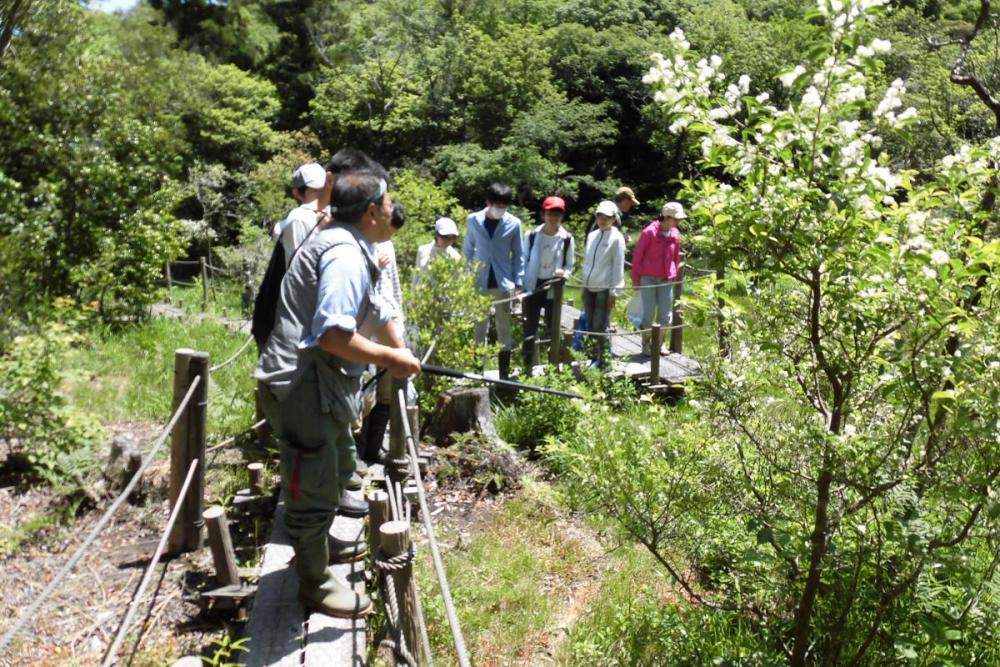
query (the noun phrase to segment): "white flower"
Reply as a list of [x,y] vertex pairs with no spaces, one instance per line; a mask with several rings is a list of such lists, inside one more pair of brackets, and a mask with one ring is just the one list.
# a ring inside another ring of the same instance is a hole
[[857,429],[855,425],[851,424],[844,425],[844,434],[849,437],[854,437],[857,433]]
[[875,38],[871,44],[871,49],[876,53],[888,53],[891,49],[891,42],[887,40]]
[[739,77],[738,82],[738,86],[741,92],[745,95],[749,93],[749,87],[751,79],[748,75],[744,74]]
[[883,116],[902,105],[901,95],[905,92],[905,87],[901,79],[897,79],[892,82],[890,86],[886,91],[885,96],[879,104],[874,114],[877,118]]
[[847,139],[850,139],[856,136],[860,127],[860,121],[856,120],[843,120],[838,122],[838,129],[843,137]]
[[857,48],[857,55],[862,57],[869,58],[873,57],[875,53],[874,49],[871,47],[862,45]]
[[672,134],[678,134],[684,130],[690,123],[690,119],[686,117],[682,117],[677,119],[670,125],[669,130]]
[[937,273],[935,270],[928,267],[922,267],[921,272],[926,279],[932,280],[937,278]]
[[808,108],[816,108],[821,106],[822,101],[818,90],[814,86],[810,86],[806,91],[801,100],[801,106]]
[[794,69],[779,76],[780,83],[786,87],[791,87],[798,78],[806,71],[804,67],[798,64]]
[[729,110],[723,107],[719,107],[711,109],[708,113],[708,118],[712,120],[723,120],[729,118],[730,114]]
[[932,264],[937,265],[942,265],[948,263],[950,259],[949,255],[944,251],[939,249],[933,251],[930,256],[930,260]]

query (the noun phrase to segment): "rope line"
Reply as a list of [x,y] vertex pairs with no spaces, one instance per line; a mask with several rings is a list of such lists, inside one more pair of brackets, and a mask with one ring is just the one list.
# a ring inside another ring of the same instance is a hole
[[187,392],[157,440],[148,452],[145,460],[125,488],[95,525],[77,550],[58,573],[17,622],[0,640],[0,654],[4,653],[17,633],[23,629],[78,562],[121,505],[134,490],[147,468],[151,465],[158,450],[172,430],[191,398],[201,380],[201,376],[195,376]]
[[171,512],[158,544],[136,592],[133,597],[113,642],[106,652],[103,667],[107,667],[115,662],[118,651],[128,631],[143,594],[151,579],[157,565],[165,550],[168,539],[184,504],[183,500],[186,495],[199,463],[199,459],[193,459],[190,465],[185,479],[178,496],[178,501]]
[[399,571],[408,566],[413,562],[415,555],[415,550],[411,542],[408,552],[394,556],[388,556],[380,546],[376,552],[374,560],[375,566],[385,574],[384,578],[386,593],[386,603],[390,628],[393,637],[394,651],[410,665],[415,667],[419,663],[410,652],[406,644],[400,621],[399,603],[393,573]]
[[250,334],[247,339],[237,352],[232,355],[229,359],[219,364],[209,368],[209,374],[223,369],[230,365],[248,348],[251,342],[253,342],[254,338],[253,334]]
[[208,454],[233,444],[237,441],[239,437],[248,433],[264,425],[268,421],[265,419],[261,419],[246,429],[229,438],[218,444],[206,449],[206,454]]
[[[432,519],[426,499],[418,463],[418,459],[414,437],[410,429],[409,419],[401,419],[405,439],[409,448],[411,472],[416,485],[418,499],[431,553],[443,600],[447,617],[455,645],[456,653],[461,667],[471,667],[465,642],[458,620],[436,538]],[[396,392],[402,415],[406,415],[406,403],[405,390],[401,388]]]

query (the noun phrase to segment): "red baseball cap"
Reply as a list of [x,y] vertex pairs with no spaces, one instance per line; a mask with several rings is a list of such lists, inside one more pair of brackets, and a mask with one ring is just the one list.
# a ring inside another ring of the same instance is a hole
[[542,202],[542,210],[559,210],[566,211],[566,206],[565,202],[561,197],[555,196],[549,196]]

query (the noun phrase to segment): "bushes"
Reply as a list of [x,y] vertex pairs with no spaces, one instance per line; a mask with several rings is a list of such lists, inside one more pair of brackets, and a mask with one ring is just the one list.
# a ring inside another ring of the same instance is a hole
[[[570,438],[574,433],[581,414],[581,404],[577,401],[554,395],[530,391],[523,391],[518,393],[511,403],[502,407],[497,411],[496,424],[498,433],[503,440],[523,447],[536,448],[550,438]],[[530,379],[530,384],[579,392],[579,388],[568,374],[554,375]]]
[[9,454],[27,461],[34,473],[51,483],[55,484],[85,472],[91,467],[90,446],[102,438],[104,433],[95,419],[70,408],[59,388],[66,374],[63,362],[70,347],[78,338],[65,323],[53,322],[43,327],[35,333],[17,336],[0,359],[0,438]]

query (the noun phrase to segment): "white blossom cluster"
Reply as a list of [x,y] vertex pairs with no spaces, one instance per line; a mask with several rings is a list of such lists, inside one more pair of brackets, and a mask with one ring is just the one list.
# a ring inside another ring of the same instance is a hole
[[840,37],[853,31],[861,18],[867,13],[874,9],[888,4],[888,0],[817,0],[818,11],[829,19],[834,36]]

